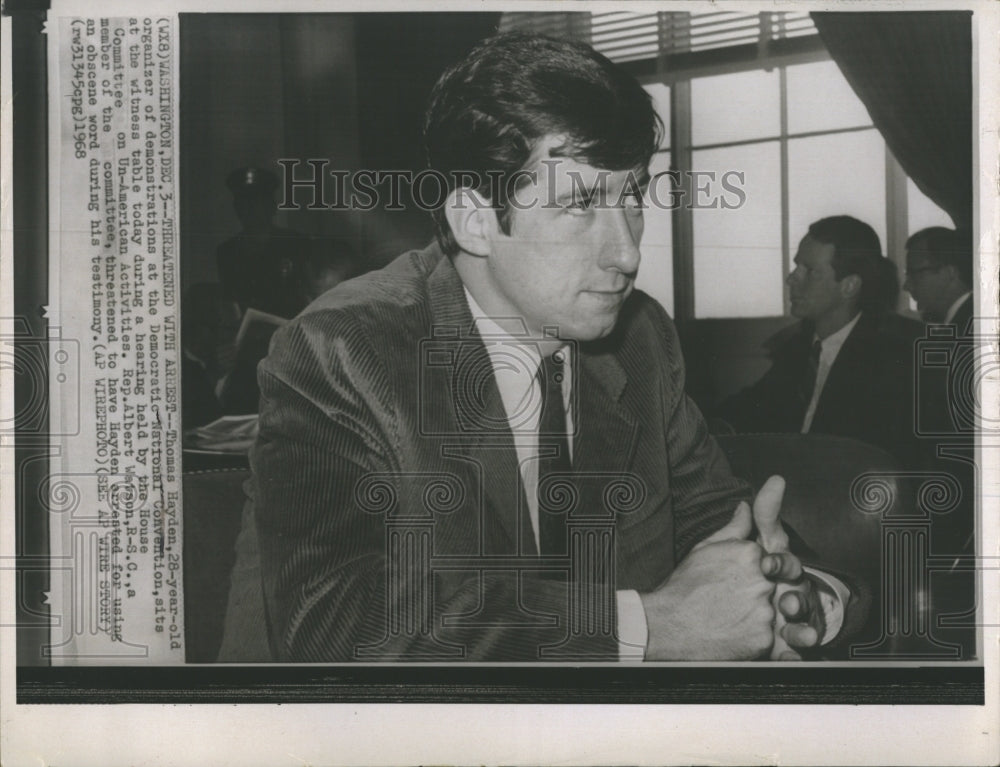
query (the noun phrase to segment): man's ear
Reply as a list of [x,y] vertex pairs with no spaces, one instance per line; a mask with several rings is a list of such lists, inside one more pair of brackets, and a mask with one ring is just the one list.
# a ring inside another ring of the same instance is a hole
[[476,256],[488,256],[491,251],[491,241],[498,229],[496,213],[490,204],[479,192],[466,188],[451,190],[445,202],[445,216],[456,242],[462,250]]
[[845,298],[855,298],[859,296],[862,284],[862,278],[856,274],[851,274],[844,277],[840,282],[840,291]]
[[956,266],[952,264],[944,264],[939,268],[946,273],[947,277],[950,282],[956,282],[964,284],[964,282],[961,278],[958,270]]

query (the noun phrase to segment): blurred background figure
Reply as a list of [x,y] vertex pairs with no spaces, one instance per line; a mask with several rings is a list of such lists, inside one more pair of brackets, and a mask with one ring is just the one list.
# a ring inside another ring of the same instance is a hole
[[974,310],[972,240],[968,231],[933,226],[918,231],[906,241],[906,279],[904,285],[928,326],[917,365],[919,418],[918,427],[926,455],[926,469],[951,480],[958,496],[949,496],[949,512],[932,515],[931,531],[933,550],[957,556],[948,572],[934,573],[929,594],[933,609],[940,614],[964,615],[965,619],[954,622],[949,638],[961,644],[964,658],[975,654],[975,627],[970,617],[975,606],[975,574],[972,569],[957,566],[962,559],[971,560],[976,554],[976,492],[979,482],[974,436],[981,430],[983,412],[979,389],[986,357],[980,356],[972,322]]
[[223,288],[233,296],[243,311],[251,308],[290,319],[308,303],[302,292],[306,263],[310,256],[311,239],[302,233],[274,225],[276,211],[275,192],[278,186],[278,177],[266,168],[244,167],[231,171],[225,182],[232,193],[234,210],[242,226],[240,233],[221,244],[216,254],[218,272]]
[[186,429],[208,423],[222,415],[223,409],[216,392],[219,383],[231,371],[235,358],[235,342],[241,319],[241,312],[236,302],[219,283],[197,283],[186,289],[182,299],[182,345],[184,359],[182,369],[183,422]]
[[964,333],[973,313],[972,240],[967,232],[940,227],[930,227],[917,232],[908,239],[906,245],[906,277],[904,288],[912,296],[923,319],[929,323],[956,324],[959,333]]
[[917,367],[919,394],[919,431],[924,440],[929,469],[947,473],[960,483],[961,501],[956,509],[935,521],[935,541],[943,541],[951,551],[973,554],[975,479],[974,435],[982,428],[982,407],[979,390],[984,358],[978,352],[971,322],[973,315],[972,239],[967,231],[931,226],[914,233],[906,242],[906,278],[904,286],[916,303],[922,317],[929,326]]

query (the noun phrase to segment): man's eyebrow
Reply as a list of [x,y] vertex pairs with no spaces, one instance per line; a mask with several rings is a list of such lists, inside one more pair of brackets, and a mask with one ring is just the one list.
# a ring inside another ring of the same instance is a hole
[[[578,200],[588,202],[598,195],[602,182],[606,182],[607,178],[601,175],[588,186],[579,181],[574,181],[569,188],[556,195],[555,200],[561,202]],[[637,192],[644,192],[650,183],[651,177],[647,169],[640,171],[631,171],[625,181],[622,192],[624,194],[633,194]]]
[[599,179],[589,186],[586,186],[581,183],[574,183],[567,189],[556,195],[556,200],[561,202],[564,201],[570,201],[579,199],[587,202],[596,196],[600,181]]

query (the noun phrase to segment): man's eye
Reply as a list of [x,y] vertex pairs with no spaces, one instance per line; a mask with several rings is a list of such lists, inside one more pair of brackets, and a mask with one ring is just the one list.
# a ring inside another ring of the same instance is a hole
[[591,209],[593,205],[594,199],[593,197],[588,197],[584,198],[575,199],[566,205],[565,207],[570,210],[585,211]]

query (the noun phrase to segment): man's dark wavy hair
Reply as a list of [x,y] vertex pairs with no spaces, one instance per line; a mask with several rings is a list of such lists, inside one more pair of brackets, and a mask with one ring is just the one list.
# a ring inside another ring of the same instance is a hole
[[858,275],[862,282],[858,303],[861,310],[871,313],[893,312],[899,292],[899,285],[897,271],[894,263],[882,255],[880,240],[871,226],[855,218],[845,215],[825,218],[811,224],[807,233],[815,240],[835,246],[832,264],[836,279],[841,280],[852,274]]
[[[567,135],[566,144],[551,151],[552,157],[565,156],[605,170],[645,170],[660,144],[663,126],[647,94],[633,77],[585,44],[517,33],[506,33],[483,40],[466,58],[446,70],[432,90],[424,120],[424,145],[428,167],[446,177],[449,192],[455,188],[459,173],[478,180],[476,188],[498,212],[499,223],[503,232],[510,233],[510,177],[526,167],[538,141],[546,135]],[[459,249],[445,218],[443,206],[433,212],[438,241],[446,253],[453,256]]]

